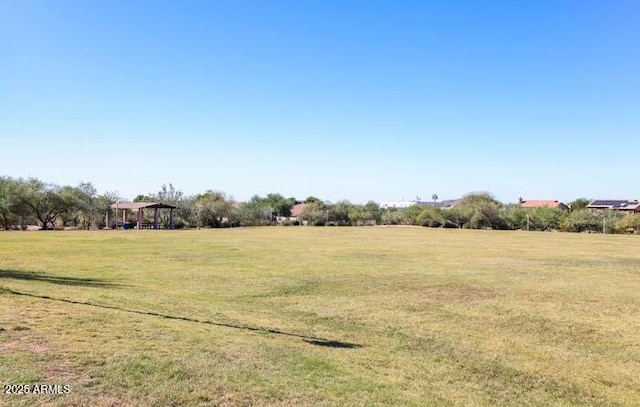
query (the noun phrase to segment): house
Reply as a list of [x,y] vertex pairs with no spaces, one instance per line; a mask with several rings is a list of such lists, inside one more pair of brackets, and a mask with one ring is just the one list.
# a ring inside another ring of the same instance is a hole
[[605,210],[605,209],[621,211],[627,213],[640,213],[640,201],[636,200],[594,200],[586,207],[593,210]]
[[300,216],[308,205],[307,203],[297,203],[299,204],[295,204],[291,209],[289,218],[283,218],[282,221],[288,220],[294,222],[300,222],[302,223],[299,218]]
[[308,204],[306,203],[300,203],[295,205],[291,208],[290,217],[295,218],[297,219],[302,213],[304,211]]
[[524,200],[520,197],[518,204],[522,208],[529,208],[533,209],[538,208],[550,208],[559,209],[565,211],[569,210],[569,206],[560,201],[556,200]]

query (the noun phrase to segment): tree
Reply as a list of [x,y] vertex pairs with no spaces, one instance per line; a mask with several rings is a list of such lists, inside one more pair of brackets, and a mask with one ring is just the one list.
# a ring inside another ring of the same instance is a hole
[[511,205],[505,209],[505,218],[512,229],[545,231],[550,230],[556,230],[560,228],[560,222],[568,214],[560,209],[548,207],[530,208],[523,208],[518,205]]
[[568,204],[570,205],[568,205],[571,211],[574,211],[583,209],[587,208],[590,202],[592,202],[588,199],[584,198],[579,198]]
[[446,223],[446,219],[443,213],[442,209],[435,207],[423,207],[419,213],[416,218],[416,225],[432,227],[438,227],[442,226]]
[[99,227],[104,224],[103,217],[106,213],[110,211],[110,202],[100,198],[97,194],[96,188],[89,182],[79,183],[77,188],[67,187],[63,188],[68,197],[67,202],[73,205],[66,212],[66,216],[70,217],[76,224],[84,228],[89,229],[94,226]]
[[[183,192],[175,188],[173,184],[169,182],[169,185],[163,184],[158,192],[148,197],[150,201],[158,202],[176,207],[174,220],[176,227],[181,227],[190,223],[193,213],[192,197],[185,197]],[[166,210],[162,210],[158,212],[159,222],[165,229],[170,227],[170,212]],[[144,196],[139,196],[146,200]]]
[[559,229],[562,218],[566,216],[565,212],[557,208],[543,207],[533,209],[533,216],[534,226],[536,230],[545,231],[551,230],[555,230]]
[[513,229],[527,230],[528,226],[530,230],[530,217],[531,215],[528,209],[522,207],[518,205],[513,204],[505,207],[505,218],[509,224]]
[[160,191],[150,197],[155,200],[155,201],[170,205],[176,206],[180,202],[184,195],[182,191],[175,188],[172,183],[169,183],[169,187],[165,184],[162,185]]
[[272,215],[271,208],[262,198],[256,195],[247,202],[239,206],[234,209],[235,215],[240,225],[247,226],[269,225],[272,220]]
[[413,205],[405,209],[401,209],[402,212],[404,212],[405,223],[407,224],[414,225],[418,225],[418,221],[417,220],[418,216],[424,207],[417,205]]
[[133,202],[154,202],[154,198],[150,195],[138,194],[133,200]]
[[198,220],[198,226],[208,226],[216,228],[223,226],[224,219],[228,220],[232,210],[232,205],[223,192],[209,190],[206,193],[199,195],[195,198],[194,207],[196,208]]
[[473,193],[466,196],[453,208],[458,219],[460,227],[465,227],[475,229],[485,228],[498,229],[508,229],[508,224],[505,217],[503,205],[488,193]]
[[7,230],[21,222],[21,220],[26,214],[28,212],[20,199],[20,181],[7,177],[0,177],[0,217],[2,220],[3,227]]
[[573,210],[564,218],[560,224],[562,230],[575,232],[594,231],[598,231],[602,230],[602,223],[601,216],[588,209],[584,208],[585,209]]
[[320,226],[325,226],[328,215],[328,209],[325,204],[319,201],[314,201],[307,204],[300,215],[300,220],[307,221],[309,225]]
[[349,218],[349,214],[353,206],[350,202],[346,201],[340,201],[328,207],[328,220],[333,223],[340,226],[350,225]]
[[[122,199],[117,192],[112,191],[108,191],[103,194],[97,196],[95,204],[99,215],[109,215],[108,224],[106,218],[104,225],[109,228],[114,228],[117,221],[116,216],[115,209],[111,208],[111,206],[113,203],[121,201]],[[103,223],[100,221],[96,221],[101,225]]]
[[314,196],[308,196],[304,202],[305,203],[322,203],[323,201],[318,198]]
[[363,205],[352,205],[349,211],[348,216],[350,225],[355,226],[375,225],[375,218],[371,212],[367,211]]
[[381,217],[381,223],[385,225],[397,225],[406,224],[407,220],[405,215],[405,211],[398,210],[392,209],[394,210],[388,210],[383,213]]
[[439,198],[437,193],[433,193],[432,196],[431,196],[434,203],[434,205],[435,205],[438,199]]
[[445,227],[449,227],[464,228],[465,224],[468,220],[467,214],[456,206],[453,207],[442,212],[446,220]]
[[355,226],[373,226],[380,223],[381,212],[378,204],[370,200],[366,205],[355,205],[351,204],[348,213],[348,224]]
[[602,225],[601,233],[614,233],[619,231],[618,224],[623,218],[627,216],[626,214],[620,211],[606,209],[601,211]]
[[615,225],[616,231],[623,233],[633,233],[637,234],[640,233],[640,214],[636,213],[632,213],[634,214],[629,214],[619,219]]
[[61,188],[55,185],[46,184],[36,179],[31,179],[23,184],[20,192],[20,201],[32,210],[34,214],[41,223],[43,230],[53,228],[55,221],[75,208],[75,194],[71,192],[68,188]]
[[276,216],[287,217],[291,215],[291,209],[296,202],[295,198],[285,198],[281,194],[277,193],[269,193],[266,197],[262,199],[273,211]]
[[379,224],[381,221],[382,212],[379,205],[376,202],[372,201],[368,201],[364,206],[363,208],[365,212],[371,214],[372,217],[375,222],[375,224]]

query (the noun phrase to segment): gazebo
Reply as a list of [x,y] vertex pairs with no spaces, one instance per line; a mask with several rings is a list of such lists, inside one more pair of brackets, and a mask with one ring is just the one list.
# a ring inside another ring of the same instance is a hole
[[[177,207],[165,204],[153,202],[116,202],[110,206],[116,210],[116,228],[118,227],[117,216],[117,210],[122,208],[123,212],[122,222],[123,228],[128,228],[127,217],[128,211],[137,211],[136,224],[137,229],[147,228],[158,229],[158,218],[159,220],[158,211],[160,209],[170,209],[169,228],[171,229],[175,229],[175,224],[174,211]],[[153,223],[149,224],[144,222],[144,209],[154,209]]]

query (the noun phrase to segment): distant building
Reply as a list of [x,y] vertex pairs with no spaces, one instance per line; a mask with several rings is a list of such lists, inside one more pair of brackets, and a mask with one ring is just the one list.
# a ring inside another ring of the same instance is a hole
[[406,200],[396,201],[388,201],[380,203],[380,209],[405,209],[416,205],[424,207],[436,207],[446,209],[450,208],[456,205],[461,199],[454,199],[439,201],[423,201],[418,199],[414,200],[404,201]]
[[595,200],[590,203],[587,208],[595,210],[604,210],[606,209],[619,211],[629,213],[640,213],[640,201],[636,200]]
[[401,200],[403,201],[391,201],[381,202],[380,204],[380,208],[383,209],[405,209],[411,207],[415,205],[419,205],[423,203],[422,201],[414,200],[407,201]]
[[444,209],[448,209],[453,207],[457,205],[461,200],[460,198],[458,199],[454,199],[444,200],[438,203],[440,204],[439,206]]
[[300,221],[300,217],[303,212],[308,205],[307,203],[300,203],[295,205],[291,208],[290,215],[288,219],[288,220],[293,221]]
[[569,211],[569,206],[560,201],[556,200],[524,200],[521,198],[519,198],[519,206],[523,208],[550,208],[559,209],[565,211]]

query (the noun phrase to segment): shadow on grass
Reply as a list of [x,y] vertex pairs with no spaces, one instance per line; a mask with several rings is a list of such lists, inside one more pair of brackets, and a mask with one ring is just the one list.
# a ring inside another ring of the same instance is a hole
[[288,332],[275,329],[237,324],[225,323],[180,316],[176,316],[149,311],[144,311],[128,309],[120,307],[105,305],[101,305],[82,301],[78,301],[20,292],[1,287],[0,290],[10,294],[54,301],[89,306],[98,308],[115,310],[135,314],[152,316],[172,320],[177,320],[228,328],[249,331],[279,335],[300,338],[305,342],[312,345],[325,347],[349,349],[361,348],[363,346],[358,344],[333,340]]
[[123,286],[122,284],[114,283],[101,279],[89,278],[64,277],[51,275],[43,273],[0,269],[0,279],[12,279],[45,282],[54,284],[75,286],[94,287],[119,287]]
[[362,345],[352,343],[336,341],[333,340],[319,339],[304,338],[303,341],[313,345],[325,347],[338,348],[345,348],[349,349],[362,347]]

